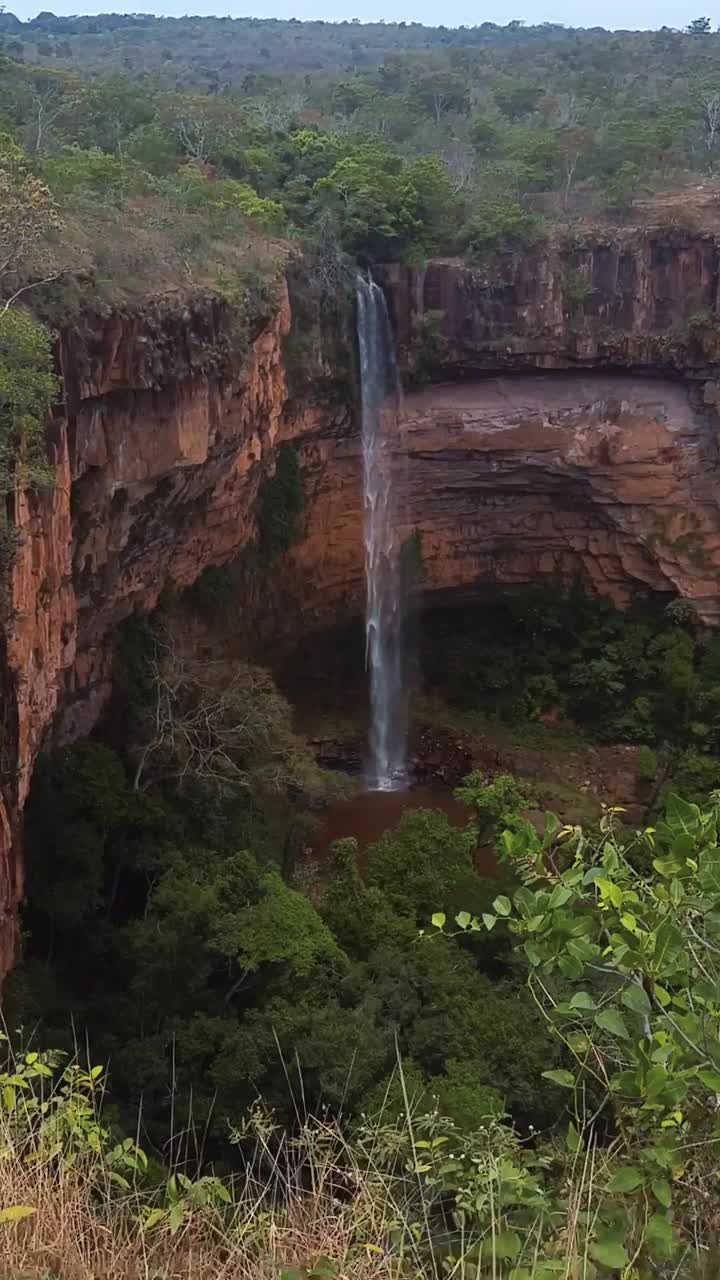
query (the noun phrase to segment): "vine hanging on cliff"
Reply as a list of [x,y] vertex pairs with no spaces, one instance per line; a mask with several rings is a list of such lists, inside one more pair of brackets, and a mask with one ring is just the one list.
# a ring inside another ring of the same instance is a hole
[[288,550],[298,535],[299,518],[305,506],[304,482],[296,450],[290,443],[282,443],[278,449],[274,474],[265,476],[259,485],[257,505],[257,547],[260,558],[265,562],[271,562]]
[[49,332],[21,308],[13,308],[0,317],[0,493],[7,493],[16,487],[27,488],[47,486],[53,483],[53,471],[46,461],[44,435],[50,407],[59,390],[59,382],[52,372],[51,342]]

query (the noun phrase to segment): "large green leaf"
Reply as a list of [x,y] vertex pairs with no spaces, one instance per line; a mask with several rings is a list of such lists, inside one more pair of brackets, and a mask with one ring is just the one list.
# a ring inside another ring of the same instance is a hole
[[646,1226],[646,1239],[654,1255],[663,1260],[672,1257],[676,1242],[672,1224],[669,1219],[660,1213],[655,1213],[649,1219]]
[[515,1232],[507,1231],[495,1235],[492,1239],[491,1250],[497,1258],[506,1259],[513,1259],[517,1257],[520,1252],[521,1246],[521,1241],[520,1236]]
[[708,1068],[703,1068],[698,1071],[698,1077],[705,1086],[714,1092],[720,1094],[720,1071]]
[[573,897],[572,889],[562,884],[557,884],[551,893],[548,905],[549,909],[557,909],[565,905]]
[[624,989],[621,996],[621,1001],[625,1007],[638,1014],[645,1016],[649,1016],[651,1012],[651,1005],[648,997],[643,987],[638,984],[634,983]]
[[685,800],[671,792],[667,797],[665,811],[665,824],[674,833],[681,832],[693,835],[697,832],[700,815],[699,807]]
[[596,1241],[590,1247],[590,1254],[597,1261],[609,1268],[618,1270],[627,1266],[629,1262],[627,1251],[624,1246],[615,1240],[607,1238]]
[[594,1001],[589,992],[583,990],[575,993],[570,1000],[570,1009],[591,1010],[595,1007]]
[[670,1207],[672,1200],[672,1188],[670,1182],[664,1178],[654,1178],[651,1184],[652,1191],[657,1201],[666,1208]]
[[626,1194],[635,1191],[642,1185],[644,1180],[642,1172],[637,1166],[625,1166],[617,1171],[612,1177],[609,1182],[607,1188],[608,1192]]
[[699,881],[704,893],[716,897],[720,896],[720,855],[714,850],[703,854],[700,864]]
[[558,963],[563,976],[570,980],[581,978],[584,972],[584,964],[576,957],[570,954],[560,956]]
[[657,973],[666,974],[673,971],[680,957],[684,954],[685,946],[682,934],[676,925],[670,920],[666,918],[657,930],[655,941],[654,966]]
[[595,1024],[600,1028],[619,1038],[629,1039],[629,1034],[627,1026],[621,1014],[616,1009],[604,1009],[595,1015]]
[[572,1089],[575,1085],[575,1079],[570,1071],[562,1069],[555,1069],[542,1072],[543,1078],[561,1086]]
[[603,901],[609,901],[613,907],[619,908],[622,904],[623,900],[623,891],[619,886],[603,877],[596,877],[595,884],[599,891]]

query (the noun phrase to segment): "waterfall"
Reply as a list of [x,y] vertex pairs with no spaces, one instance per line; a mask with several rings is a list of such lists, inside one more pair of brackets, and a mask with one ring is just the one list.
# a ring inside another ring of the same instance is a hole
[[374,789],[386,791],[403,787],[407,781],[406,741],[407,737],[407,706],[403,654],[403,609],[401,571],[401,545],[397,522],[396,495],[393,480],[393,447],[399,423],[400,393],[393,334],[382,289],[373,281],[359,277],[357,284],[357,328],[361,378],[364,533],[366,588],[366,656],[370,685],[369,784]]

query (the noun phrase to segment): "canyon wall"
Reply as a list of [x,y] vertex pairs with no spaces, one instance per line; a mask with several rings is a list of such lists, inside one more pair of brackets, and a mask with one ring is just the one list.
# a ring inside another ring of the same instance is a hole
[[484,264],[472,265],[460,260],[434,261],[419,269],[389,265],[382,274],[404,364],[411,369],[419,366],[429,377],[458,377],[499,370],[590,368],[643,368],[704,378],[716,376],[720,350],[719,308],[720,248],[715,233],[691,233],[678,229],[630,229],[555,239],[538,251],[492,256]]
[[[720,623],[720,502],[718,498],[718,426],[714,408],[705,405],[697,388],[668,380],[620,374],[573,373],[494,377],[433,385],[407,395],[397,442],[397,479],[404,536],[419,535],[422,561],[421,592],[459,605],[479,595],[487,584],[527,585],[544,579],[569,584],[577,577],[624,606],[641,593],[658,592],[687,597],[705,623]],[[311,625],[330,620],[340,604],[347,613],[363,597],[359,444],[351,439],[329,442],[320,458],[318,442],[306,446],[308,471],[317,485],[308,514],[306,538],[290,554],[304,572],[297,606]]]
[[[423,589],[462,602],[491,580],[514,584],[580,574],[624,604],[639,590],[663,590],[691,598],[706,621],[718,621],[717,584],[720,571],[720,506],[716,494],[719,389],[712,374],[720,364],[720,330],[716,327],[719,250],[712,236],[631,230],[592,244],[504,256],[485,267],[437,261],[420,272],[389,265],[382,271],[405,367],[430,381],[408,395],[396,447],[405,531],[422,533]],[[113,633],[130,612],[152,609],[166,586],[187,587],[205,568],[233,559],[255,536],[256,490],[280,440],[294,440],[302,463],[307,497],[303,534],[283,564],[272,565],[247,599],[247,629],[268,643],[359,610],[363,596],[359,444],[353,407],[307,378],[290,394],[286,366],[291,313],[286,290],[275,308],[240,342],[226,308],[217,299],[163,300],[87,315],[59,338],[67,410],[49,432],[58,481],[49,494],[16,496],[11,514],[18,537],[0,658],[3,716],[0,794],[0,972],[10,967],[17,950],[17,905],[22,897],[21,816],[37,753],[45,741],[68,742],[93,728],[111,690]]]

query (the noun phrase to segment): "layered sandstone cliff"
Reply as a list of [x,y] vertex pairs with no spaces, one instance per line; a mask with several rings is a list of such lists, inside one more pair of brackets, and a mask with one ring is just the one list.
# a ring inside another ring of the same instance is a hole
[[[406,366],[420,363],[437,384],[410,393],[396,444],[405,532],[421,531],[425,590],[461,601],[490,581],[525,583],[543,575],[568,579],[579,574],[623,603],[639,590],[664,590],[691,598],[707,621],[716,621],[720,549],[715,368],[720,366],[720,330],[716,329],[719,250],[710,236],[630,231],[605,243],[507,257],[485,268],[432,262],[422,273],[387,267],[384,278]],[[353,405],[314,394],[306,378],[301,394],[288,395],[284,345],[291,319],[287,294],[282,292],[276,309],[247,341],[237,342],[225,310],[216,300],[164,301],[88,317],[61,336],[60,351],[68,412],[51,429],[58,481],[52,492],[14,502],[18,544],[0,664],[3,704],[0,828],[0,971],[12,963],[17,944],[16,909],[22,894],[21,815],[37,753],[49,734],[66,741],[90,731],[111,690],[113,633],[128,613],[153,608],[165,585],[188,586],[207,566],[233,559],[255,534],[255,494],[279,440],[296,441],[307,486],[304,536],[253,594],[253,630],[264,637],[332,623],[342,611],[358,611],[363,597],[359,444]]]
[[[720,503],[718,499],[718,419],[713,405],[706,405],[699,389],[658,377],[570,373],[563,375],[530,375],[438,384],[408,395],[397,443],[397,481],[405,536],[421,534],[422,592],[460,602],[478,596],[488,584],[526,585],[545,579],[570,584],[576,577],[625,606],[639,593],[660,592],[689,598],[706,623],[720,622]],[[309,621],[319,621],[342,600],[347,608],[362,597],[363,579],[358,443],[354,439],[308,445],[307,467],[317,486],[304,541],[293,550],[292,557],[305,571],[300,607]]]
[[486,371],[583,368],[645,368],[700,377],[713,377],[720,357],[719,299],[720,245],[715,233],[691,233],[678,229],[631,229],[549,242],[542,250],[496,256],[475,267],[459,260],[434,261],[419,270],[392,265],[382,272],[403,359],[410,368],[421,362],[432,376],[467,376]]

